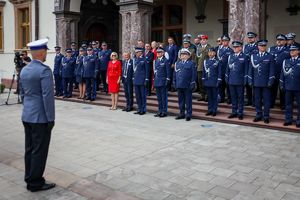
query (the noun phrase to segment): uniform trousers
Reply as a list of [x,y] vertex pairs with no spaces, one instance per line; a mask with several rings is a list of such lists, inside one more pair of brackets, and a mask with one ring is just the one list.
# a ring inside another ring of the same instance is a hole
[[[270,105],[270,97],[271,95],[270,88],[266,87],[254,87],[255,102],[256,114],[257,112],[256,117],[260,118],[262,117],[265,119],[269,119]],[[262,103],[264,107],[262,111]]]
[[25,179],[24,177],[28,189],[37,189],[41,187],[45,182],[43,175],[45,168],[51,136],[51,132],[55,122],[49,123],[33,123],[23,122],[25,133]]
[[107,72],[107,70],[100,70],[100,78],[101,82],[103,85],[103,91],[106,92],[108,91],[108,86],[106,82]]
[[238,114],[238,116],[243,116],[244,106],[244,86],[242,85],[229,85],[230,95],[231,95],[232,109],[232,114]]
[[63,93],[62,81],[62,77],[58,74],[56,74],[54,75],[55,83],[55,95],[62,95]]
[[63,78],[63,95],[67,97],[71,97],[72,96],[73,86],[73,77],[68,77],[70,78]]
[[168,102],[167,95],[167,87],[165,86],[162,86],[158,87],[154,87],[156,88],[156,92],[158,103],[158,113],[167,114],[167,100]]
[[136,100],[138,107],[138,112],[146,112],[146,89],[145,85],[135,85],[135,90]]
[[217,112],[218,100],[218,88],[216,87],[206,87],[207,98],[208,102],[208,112],[212,112],[215,113]]
[[[192,90],[189,88],[184,88],[186,89],[180,88],[177,89],[178,95],[178,100],[180,112],[180,116],[191,117],[192,115]],[[185,112],[186,110],[186,114]]]
[[288,122],[292,122],[293,120],[293,105],[294,99],[296,99],[297,105],[297,115],[296,124],[300,124],[300,91],[298,91],[286,90],[285,93],[285,121]]

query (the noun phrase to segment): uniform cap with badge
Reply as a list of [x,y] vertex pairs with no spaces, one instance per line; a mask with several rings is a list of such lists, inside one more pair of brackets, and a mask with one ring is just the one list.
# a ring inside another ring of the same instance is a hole
[[212,47],[208,49],[208,52],[216,52],[216,49]]
[[227,35],[223,35],[221,38],[222,41],[230,41],[230,37]]
[[286,40],[287,39],[285,35],[283,34],[279,34],[277,35],[276,36],[276,40]]
[[72,53],[72,49],[70,48],[68,48],[64,51],[67,53]]
[[291,51],[298,50],[300,49],[298,48],[300,47],[294,45],[290,46],[289,50]]
[[267,46],[268,42],[268,40],[264,39],[257,41],[257,45],[260,46]]
[[190,44],[190,40],[186,38],[186,39],[183,40],[183,44],[186,44],[184,43],[188,44],[186,43]]
[[289,33],[284,36],[286,36],[286,40],[294,40],[295,37],[294,37],[292,33]]
[[161,53],[165,52],[164,48],[160,47],[157,48],[157,53]]
[[[204,39],[208,40],[208,36],[203,34],[199,35],[198,34],[198,38],[203,39]],[[200,36],[201,37],[199,37],[199,36]]]
[[39,50],[44,49],[49,50],[47,45],[49,40],[48,38],[44,38],[44,39],[37,40],[29,43],[27,45],[31,51]]
[[135,53],[142,52],[145,50],[141,47],[135,47]]
[[239,47],[243,46],[243,43],[239,41],[233,41],[232,44],[233,47]]
[[247,37],[250,38],[254,38],[258,35],[256,33],[252,32],[247,32]]
[[184,54],[191,55],[191,52],[186,48],[184,48],[180,50],[180,54]]

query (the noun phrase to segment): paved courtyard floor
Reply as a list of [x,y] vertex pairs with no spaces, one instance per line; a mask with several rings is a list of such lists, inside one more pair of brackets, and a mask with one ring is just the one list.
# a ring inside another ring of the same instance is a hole
[[119,110],[111,111],[106,107],[93,106],[75,103],[56,101],[56,124],[53,131],[45,178],[58,184],[55,189],[44,192],[32,193],[26,191],[23,180],[24,166],[23,162],[24,142],[23,128],[20,119],[21,105],[0,106],[0,200],[21,200],[83,200],[87,199],[106,200],[223,200],[300,200],[300,135],[291,133],[233,125],[196,120],[189,121],[175,121],[173,117],[159,119],[150,114],[139,116]]

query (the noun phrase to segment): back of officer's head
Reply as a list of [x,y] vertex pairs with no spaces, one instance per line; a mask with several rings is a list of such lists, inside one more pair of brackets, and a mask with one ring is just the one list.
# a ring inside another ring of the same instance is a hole
[[33,59],[35,60],[39,60],[43,62],[47,61],[46,60],[47,53],[47,49],[40,49],[38,50],[31,50],[31,54]]

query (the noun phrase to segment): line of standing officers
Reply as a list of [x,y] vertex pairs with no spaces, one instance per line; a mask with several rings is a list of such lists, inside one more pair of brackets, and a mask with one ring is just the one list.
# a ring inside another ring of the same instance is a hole
[[[237,118],[242,121],[244,117],[244,96],[246,92],[247,105],[255,106],[256,113],[253,122],[264,121],[267,125],[270,121],[270,108],[274,107],[278,91],[280,92],[280,107],[286,110],[284,126],[293,124],[292,112],[294,97],[297,102],[298,114],[295,126],[300,127],[300,83],[300,71],[299,44],[295,42],[295,34],[290,33],[286,35],[280,34],[276,35],[276,45],[267,49],[268,41],[263,39],[256,42],[257,34],[248,31],[247,36],[248,43],[244,46],[241,41],[233,41],[230,48],[230,39],[227,34],[218,39],[219,45],[214,48],[207,43],[208,35],[199,35],[192,44],[190,34],[184,34],[182,47],[178,48],[172,37],[168,37],[168,45],[146,45],[140,40],[135,50],[134,55],[130,56],[130,52],[124,52],[122,66],[122,82],[124,86],[126,101],[126,106],[123,110],[129,112],[133,110],[133,92],[135,92],[137,107],[135,114],[144,115],[147,111],[146,106],[147,96],[151,94],[151,88],[155,88],[158,102],[158,112],[153,116],[158,117],[166,117],[168,109],[168,91],[177,91],[179,108],[179,113],[175,120],[184,119],[190,122],[192,115],[192,94],[197,89],[201,96],[199,100],[208,100],[208,107],[207,116],[217,116],[218,103],[226,102],[232,105],[232,111],[228,118]],[[99,59],[99,54],[89,53],[89,47],[87,56],[83,56],[81,65],[85,66],[88,61],[87,57],[92,56],[95,63],[91,68],[95,76],[89,75],[93,80],[84,80],[87,85],[87,92],[83,92],[80,97],[94,100],[96,93],[95,81],[98,73],[97,59]],[[63,80],[63,95],[67,97],[71,95],[68,91],[68,85],[73,79]],[[72,51],[68,57],[69,48],[66,56],[62,58],[62,70],[66,62],[72,58]],[[74,67],[78,66],[81,61],[75,62]]]

